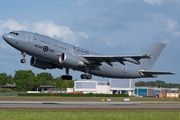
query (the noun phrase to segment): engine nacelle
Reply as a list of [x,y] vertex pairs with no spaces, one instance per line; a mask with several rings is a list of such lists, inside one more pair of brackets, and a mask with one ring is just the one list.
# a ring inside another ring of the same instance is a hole
[[34,67],[42,69],[46,70],[44,69],[52,69],[57,67],[53,67],[53,64],[49,62],[38,58],[32,57],[31,56],[30,65],[32,65]]
[[83,66],[87,66],[86,65],[83,61],[79,60],[79,58],[69,54],[62,53],[59,58],[59,62],[62,64],[69,66],[76,67],[81,66],[79,67]]

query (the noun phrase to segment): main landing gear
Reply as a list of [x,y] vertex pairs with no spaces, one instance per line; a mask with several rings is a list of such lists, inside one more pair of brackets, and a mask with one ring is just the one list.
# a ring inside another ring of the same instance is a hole
[[26,55],[23,51],[21,54],[23,57],[23,59],[21,59],[21,63],[25,63],[27,61],[25,59]]
[[91,75],[83,74],[81,75],[81,79],[91,79],[93,77]]
[[91,79],[93,77],[87,73],[89,73],[89,66],[86,66],[85,69],[85,73],[86,73],[88,74],[83,74],[80,76],[82,80],[83,79]]
[[70,75],[69,74],[69,68],[66,68],[66,75],[61,76],[62,79],[65,80],[72,80],[74,78]]

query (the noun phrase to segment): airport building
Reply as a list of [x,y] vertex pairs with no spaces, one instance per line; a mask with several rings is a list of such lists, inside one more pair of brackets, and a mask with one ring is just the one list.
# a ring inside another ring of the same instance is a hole
[[135,85],[135,81],[134,79],[130,80],[124,79],[111,79],[110,81],[110,85],[107,85],[107,82],[97,81],[75,81],[74,86],[74,91],[83,91],[81,92],[86,93],[103,94],[130,94],[128,95],[133,96],[134,94]]
[[83,93],[87,93],[102,94],[111,94],[110,91],[110,86],[107,85],[107,82],[95,81],[75,81],[74,86],[74,91],[82,91]]
[[129,96],[134,96],[135,84],[135,80],[133,79],[110,79],[110,85],[111,87],[110,92],[111,90],[113,94],[129,94]]
[[167,95],[167,93],[179,93],[180,95],[180,89],[176,88],[158,88],[144,87],[135,87],[134,95],[137,96],[157,96],[159,94],[163,94],[163,96]]
[[180,95],[180,89],[176,88],[166,88],[148,87],[135,87],[135,79],[110,79],[110,85],[107,85],[107,82],[97,81],[75,81],[74,86],[74,91],[82,91],[84,93],[104,94],[128,94],[130,96],[158,96],[158,94],[163,94],[163,96],[167,95],[167,93],[179,93]]

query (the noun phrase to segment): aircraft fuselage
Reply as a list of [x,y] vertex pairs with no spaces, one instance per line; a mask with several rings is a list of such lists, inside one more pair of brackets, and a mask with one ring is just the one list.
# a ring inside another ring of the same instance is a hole
[[[109,65],[105,62],[103,62],[99,65],[96,65],[95,61],[94,61],[95,65],[89,64],[94,62],[90,61],[80,56],[91,55],[100,55],[93,52],[65,43],[36,33],[27,32],[23,31],[18,31],[11,34],[7,34],[3,35],[4,40],[9,44],[16,49],[29,55],[49,62],[54,64],[54,65],[65,68],[69,68],[75,70],[86,72],[86,66],[72,65],[64,64],[60,63],[60,57],[62,53],[64,53],[72,57],[72,59],[77,58],[87,65],[90,65],[88,73],[91,74],[98,76],[104,77],[115,78],[139,78],[143,76],[139,74],[140,69],[141,70],[142,70],[141,66],[131,63],[127,62],[123,62],[126,64],[124,65],[118,62],[112,62],[113,67]],[[15,34],[18,33],[18,35]]]

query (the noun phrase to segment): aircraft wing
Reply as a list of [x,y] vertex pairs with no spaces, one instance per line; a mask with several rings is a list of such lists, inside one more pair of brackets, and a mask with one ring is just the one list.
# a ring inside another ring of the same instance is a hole
[[125,65],[124,62],[124,61],[128,61],[135,64],[140,64],[139,60],[142,59],[150,59],[150,57],[146,55],[139,55],[125,56],[109,56],[95,55],[85,55],[80,57],[83,57],[88,60],[92,60],[98,63],[105,62],[109,65],[112,66],[114,66],[110,63],[113,62],[118,62],[124,65]]
[[143,75],[149,76],[158,75],[167,75],[171,74],[174,75],[174,73],[169,72],[165,72],[151,71],[141,71],[139,72]]

